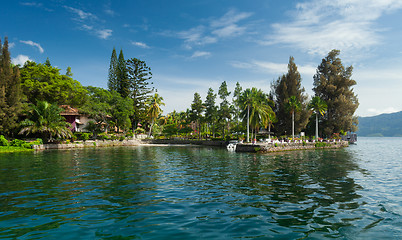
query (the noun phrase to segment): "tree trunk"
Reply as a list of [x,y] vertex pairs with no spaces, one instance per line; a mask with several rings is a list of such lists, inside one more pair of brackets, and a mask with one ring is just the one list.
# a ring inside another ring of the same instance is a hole
[[249,107],[250,108],[248,104],[247,109],[247,142],[249,142],[249,109],[250,111]]
[[150,129],[148,135],[148,137],[150,137],[152,132],[152,130],[154,123],[154,118],[151,123]]
[[294,110],[292,113],[292,138],[294,141]]
[[318,115],[316,112],[316,135],[315,133],[316,137],[316,140],[318,140]]

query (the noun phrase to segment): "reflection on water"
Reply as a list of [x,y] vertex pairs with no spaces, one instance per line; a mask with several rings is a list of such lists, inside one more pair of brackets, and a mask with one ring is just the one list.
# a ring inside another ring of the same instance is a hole
[[[147,147],[90,149],[66,151],[48,151],[34,154],[30,153],[0,155],[0,238],[49,239],[139,239],[181,239],[270,238],[285,239],[360,238],[378,236],[391,239],[401,235],[401,215],[387,210],[388,205],[378,204],[376,192],[370,189],[371,182],[376,175],[371,166],[363,163],[366,156],[361,154],[359,145],[342,150],[300,151],[265,155],[232,153],[221,149],[194,147]],[[393,189],[381,190],[394,196]],[[394,229],[387,233],[386,228]],[[395,198],[401,199],[399,193]]]

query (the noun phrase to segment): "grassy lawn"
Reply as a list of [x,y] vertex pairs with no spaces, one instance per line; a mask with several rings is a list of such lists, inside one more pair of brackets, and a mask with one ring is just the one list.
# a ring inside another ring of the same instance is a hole
[[34,149],[30,149],[21,147],[9,146],[0,146],[0,153],[4,153],[19,152],[29,152],[34,151]]

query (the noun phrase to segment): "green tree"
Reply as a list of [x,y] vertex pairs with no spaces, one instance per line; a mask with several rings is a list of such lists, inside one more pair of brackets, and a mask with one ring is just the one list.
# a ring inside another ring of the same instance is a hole
[[256,135],[258,133],[258,129],[263,126],[265,128],[270,127],[270,125],[274,120],[275,115],[270,105],[272,105],[271,101],[265,93],[261,90],[256,88],[247,89],[242,93],[240,97],[241,109],[244,109],[240,115],[247,124],[247,141],[249,141],[249,135],[250,125],[252,128]]
[[313,90],[317,96],[327,103],[327,112],[323,119],[322,126],[323,124],[324,133],[328,136],[333,133],[338,133],[342,131],[356,131],[358,122],[354,114],[359,105],[358,98],[354,93],[352,87],[357,84],[355,80],[351,79],[352,75],[353,67],[351,66],[345,68],[342,63],[339,57],[340,51],[338,50],[331,50],[318,67],[317,72],[314,76]]
[[51,67],[51,64],[49,59],[48,56],[44,64],[44,65],[48,67]]
[[66,72],[66,74],[65,75],[69,77],[72,77],[73,75],[72,70],[71,72],[71,67],[67,67]]
[[312,98],[312,99],[310,102],[309,107],[311,110],[315,112],[316,124],[315,134],[315,138],[318,139],[318,116],[320,113],[323,117],[327,109],[327,105],[320,97],[316,96]]
[[199,139],[201,138],[200,123],[202,119],[202,114],[204,110],[204,106],[201,99],[201,97],[197,91],[194,95],[194,97],[193,101],[191,105],[191,109],[190,116],[191,120],[195,122],[197,127],[199,138]]
[[218,108],[217,108],[216,103],[216,99],[217,95],[215,93],[214,95],[214,90],[211,88],[209,88],[204,105],[205,107],[205,120],[207,123],[210,130],[212,127],[212,131],[214,138],[215,136],[215,126],[217,119]]
[[235,112],[234,117],[236,120],[236,124],[238,124],[240,115],[240,96],[242,92],[242,88],[239,83],[237,81],[235,89],[233,93],[233,105],[235,108]]
[[163,101],[163,97],[162,97],[157,93],[156,92],[153,96],[149,97],[148,102],[149,107],[147,112],[148,116],[151,121],[151,123],[148,136],[151,136],[153,126],[157,117],[161,114],[162,110],[161,111],[160,106],[165,105],[162,101]]
[[87,91],[85,89],[79,82],[66,75],[62,75],[59,73],[60,69],[42,64],[38,64],[34,62],[28,61],[21,70],[21,85],[23,93],[27,96],[28,102],[33,103],[37,101],[46,101],[60,105],[70,105],[75,107],[79,107],[85,104]]
[[20,130],[20,134],[39,134],[44,141],[46,143],[51,140],[55,137],[64,139],[72,137],[72,133],[69,128],[70,124],[65,121],[65,118],[60,115],[61,109],[55,104],[50,104],[45,101],[38,101],[36,105],[30,104],[30,110],[27,114],[27,118],[21,122],[22,129]]
[[118,65],[117,54],[115,48],[113,48],[111,57],[109,69],[108,76],[108,88],[110,91],[115,90],[113,91],[118,91],[117,82],[117,73]]
[[146,120],[147,117],[146,112],[146,102],[149,97],[154,90],[155,89],[149,86],[154,83],[150,82],[152,75],[151,68],[146,65],[145,61],[142,61],[136,58],[132,58],[126,61],[128,72],[128,76],[130,88],[130,92],[129,96],[133,101],[133,113],[132,118],[133,126],[137,126],[139,122]]
[[292,116],[292,137],[294,140],[295,124],[295,113],[299,112],[301,109],[301,104],[297,98],[295,97],[297,96],[291,96],[288,100],[286,106],[286,107],[288,111]]
[[226,81],[224,81],[219,88],[218,94],[221,101],[218,113],[219,113],[219,119],[221,120],[222,124],[222,136],[225,137],[225,129],[226,127],[229,132],[229,121],[231,118],[231,110],[229,102],[227,99],[231,92],[229,92],[227,86]]
[[306,127],[307,124],[310,117],[310,113],[307,108],[308,103],[307,94],[305,94],[305,90],[301,84],[302,80],[299,72],[298,72],[296,64],[294,62],[294,58],[290,56],[288,66],[288,72],[277,79],[272,85],[272,93],[275,103],[275,112],[277,117],[279,121],[275,126],[276,134],[281,135],[285,134],[290,127],[293,122],[288,117],[287,101],[291,96],[295,96],[298,101],[301,105],[301,110],[295,113],[294,119],[296,123],[295,126],[295,131],[299,132]]
[[116,90],[123,98],[129,97],[130,95],[130,83],[129,79],[127,65],[124,57],[122,49],[119,54],[117,63],[116,80],[116,85],[115,83],[116,89],[112,90]]
[[81,109],[83,113],[88,114],[90,118],[94,119],[94,123],[100,128],[106,123],[106,130],[111,124],[119,129],[126,131],[130,128],[131,124],[129,117],[133,110],[133,106],[131,98],[123,98],[120,94],[115,91],[109,91],[102,88],[89,86],[85,88],[87,88],[88,92],[88,96],[89,100]]
[[22,96],[20,84],[20,72],[18,66],[12,66],[11,61],[10,54],[8,48],[8,39],[6,36],[3,46],[0,39],[0,134],[8,136],[12,136],[15,130],[18,126],[18,117],[22,110]]

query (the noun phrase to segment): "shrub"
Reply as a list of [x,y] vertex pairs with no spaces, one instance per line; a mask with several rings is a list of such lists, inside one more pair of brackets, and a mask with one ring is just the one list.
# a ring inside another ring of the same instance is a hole
[[9,141],[2,135],[0,135],[0,146],[9,146]]
[[10,142],[10,146],[21,147],[22,147],[25,142],[25,141],[19,139],[15,139]]
[[125,136],[120,136],[119,140],[122,141],[124,141],[125,140]]
[[85,141],[89,140],[90,134],[85,132],[81,134],[81,137],[83,141]]
[[102,133],[98,135],[98,139],[101,140],[108,140],[109,138],[109,137],[106,133]]

